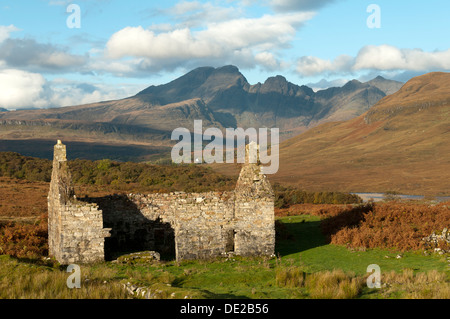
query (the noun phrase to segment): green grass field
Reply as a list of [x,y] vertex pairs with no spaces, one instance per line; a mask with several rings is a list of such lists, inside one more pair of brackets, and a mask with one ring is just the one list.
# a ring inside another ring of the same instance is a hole
[[[424,272],[432,270],[444,271],[449,270],[448,264],[443,256],[425,256],[419,252],[399,253],[392,251],[377,249],[371,249],[364,251],[351,250],[341,246],[327,245],[323,236],[319,229],[320,221],[319,217],[302,215],[304,216],[297,216],[285,217],[281,219],[286,226],[290,233],[294,236],[294,240],[290,240],[279,241],[276,248],[277,252],[282,256],[282,260],[286,260],[291,259],[313,272],[325,270],[339,269],[361,275],[366,273],[367,267],[371,264],[378,264],[382,271],[394,271],[398,272],[404,269],[412,269],[418,272]],[[395,258],[400,254],[402,258]]]
[[[445,256],[437,255],[425,256],[418,252],[403,253],[401,258],[396,258],[397,252],[377,249],[364,251],[350,250],[344,247],[327,244],[319,228],[320,222],[318,217],[305,215],[279,218],[285,226],[282,238],[277,240],[276,249],[277,257],[273,258],[264,257],[252,258],[233,257],[206,261],[175,261],[141,264],[121,264],[109,262],[86,266],[81,265],[81,289],[67,289],[66,282],[69,275],[64,268],[49,261],[21,260],[6,256],[0,256],[0,298],[132,298],[122,286],[127,283],[152,289],[154,298],[273,298],[277,299],[308,298],[450,298],[450,273],[448,263]],[[381,269],[382,289],[369,289],[366,284],[367,268],[371,264],[378,264]]]

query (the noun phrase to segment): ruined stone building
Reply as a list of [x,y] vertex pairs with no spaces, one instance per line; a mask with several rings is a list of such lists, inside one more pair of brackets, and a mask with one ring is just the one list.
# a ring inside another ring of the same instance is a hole
[[180,192],[167,193],[115,195],[99,198],[76,199],[71,182],[71,178],[66,157],[66,146],[59,141],[54,148],[53,170],[48,199],[48,218],[49,254],[63,264],[78,263],[88,263],[109,260],[122,253],[153,250],[168,258],[176,258],[177,260],[210,258],[230,253],[243,256],[270,255],[274,253],[275,239],[274,216],[274,194],[267,177],[262,173],[259,164],[250,163],[248,156],[240,174],[235,190],[226,192],[188,193]]

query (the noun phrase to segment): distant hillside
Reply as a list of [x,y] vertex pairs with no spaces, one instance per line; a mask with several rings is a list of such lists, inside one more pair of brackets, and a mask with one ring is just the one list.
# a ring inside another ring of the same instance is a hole
[[368,111],[360,116],[347,121],[322,124],[281,144],[280,151],[280,171],[271,180],[285,182],[313,190],[333,190],[357,192],[378,192],[395,191],[412,194],[450,195],[450,73],[431,73],[411,79],[397,92],[384,98]]
[[[282,76],[269,77],[264,83],[250,84],[235,66],[225,66],[220,68],[204,67],[196,69],[169,83],[157,86],[151,86],[134,96],[122,100],[101,102],[85,105],[39,110],[28,110],[0,113],[0,139],[12,141],[17,140],[51,140],[61,139],[67,142],[83,142],[122,145],[138,145],[167,147],[171,145],[170,136],[174,128],[185,127],[192,131],[194,120],[203,120],[203,128],[214,127],[224,130],[229,127],[270,127],[276,127],[280,129],[282,141],[324,122],[349,119],[360,115],[390,92],[394,92],[401,87],[402,83],[384,79],[380,77],[365,83],[354,80],[343,86],[315,92],[311,88],[290,83]],[[23,148],[10,150],[23,153]]]
[[284,139],[295,135],[322,122],[340,119],[350,119],[363,113],[387,94],[386,92],[396,92],[404,83],[389,80],[379,77],[365,84],[355,80],[350,82],[341,88],[332,88],[315,93],[312,89],[306,86],[299,86],[287,81],[285,77],[280,75],[268,78],[265,82],[251,85],[235,66],[226,66],[221,68],[204,67],[196,69],[177,79],[165,85],[151,86],[135,96],[142,101],[156,105],[164,105],[194,99],[201,99],[222,127],[279,127]]
[[376,87],[382,91],[387,95],[389,95],[393,94],[399,90],[403,85],[404,83],[392,80],[388,80],[382,77],[383,76],[378,76],[375,78],[367,82],[368,85]]

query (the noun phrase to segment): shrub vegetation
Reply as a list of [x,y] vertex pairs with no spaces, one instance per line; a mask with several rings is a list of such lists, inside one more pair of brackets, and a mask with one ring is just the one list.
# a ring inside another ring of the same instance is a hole
[[[106,159],[95,161],[76,159],[69,162],[73,182],[78,185],[112,186],[118,191],[127,191],[131,189],[141,192],[164,192],[179,191],[192,192],[221,191],[234,189],[237,179],[214,172],[211,168],[193,164],[189,165],[155,165],[143,163],[125,162],[117,162]],[[51,178],[52,161],[25,156],[11,152],[0,152],[0,176],[35,181],[49,182]],[[285,208],[295,204],[309,203],[314,204],[348,204],[363,202],[358,196],[346,193],[336,192],[309,192],[300,190],[293,187],[285,187],[275,183],[273,187],[275,194],[275,206],[279,208]]]
[[[329,243],[346,246],[352,248],[371,248],[394,249],[402,251],[438,248],[445,250],[450,250],[450,245],[444,241],[439,241],[435,248],[422,239],[433,233],[440,234],[444,228],[450,229],[450,202],[430,205],[422,203],[394,201],[390,202],[369,203],[358,205],[313,205],[309,204],[295,205],[285,209],[276,209],[276,215],[280,217],[285,216],[306,215],[319,216],[321,220],[321,230]],[[289,235],[283,232],[284,239]]]
[[[427,272],[415,272],[411,269],[405,269],[401,272],[382,272],[383,288],[375,293],[368,292],[365,283],[366,276],[332,268],[336,264],[313,271],[300,258],[291,264],[285,262],[289,255],[302,253],[302,258],[312,258],[311,250],[333,252],[339,262],[339,252],[349,250],[330,244],[343,245],[353,248],[377,248],[407,251],[425,248],[422,238],[450,227],[450,203],[432,205],[395,201],[391,202],[362,204],[359,197],[349,194],[333,192],[308,192],[275,184],[274,188],[276,199],[276,238],[279,251],[284,251],[286,256],[275,259],[259,258],[250,259],[236,258],[212,261],[167,262],[154,265],[125,265],[104,263],[83,268],[83,288],[78,290],[69,290],[66,286],[67,273],[56,262],[42,258],[48,255],[46,210],[48,186],[51,176],[51,161],[22,156],[15,153],[0,153],[0,256],[0,264],[0,298],[130,298],[121,285],[128,280],[137,285],[154,287],[160,298],[205,298],[242,296],[256,298],[356,298],[360,297],[403,298],[449,298],[448,274],[432,270]],[[78,194],[94,194],[120,192],[148,192],[229,190],[234,188],[237,179],[224,176],[202,166],[194,165],[155,165],[139,163],[124,163],[105,160],[96,161],[75,160],[69,162]],[[441,248],[450,249],[443,242]]]

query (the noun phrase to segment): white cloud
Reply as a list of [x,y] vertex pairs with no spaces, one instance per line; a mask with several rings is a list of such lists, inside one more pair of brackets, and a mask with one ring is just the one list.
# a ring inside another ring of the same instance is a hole
[[213,60],[222,61],[222,64],[232,63],[233,64],[250,63],[254,66],[261,61],[272,64],[274,60],[269,61],[268,50],[279,50],[289,46],[298,28],[306,21],[314,17],[313,13],[298,13],[267,15],[257,18],[242,18],[208,24],[206,28],[196,31],[186,28],[180,28],[160,33],[141,27],[127,27],[113,34],[106,45],[106,53],[109,58],[116,59],[127,57],[145,58],[147,64],[163,68],[167,65],[169,66],[175,63],[181,64],[191,59]]
[[107,44],[107,53],[109,57],[117,59],[128,56],[139,57],[147,57],[159,59],[179,56],[186,57],[200,57],[206,54],[204,51],[205,47],[200,47],[201,43],[195,42],[191,31],[187,28],[157,34],[140,26],[138,27],[127,27],[115,33],[110,39]]
[[367,46],[361,49],[357,56],[353,68],[356,70],[366,69],[387,70],[407,70],[418,71],[434,69],[450,70],[450,49],[446,51],[425,52],[420,49],[401,49],[388,45],[381,45],[379,46]]
[[297,72],[304,76],[309,76],[323,73],[327,71],[331,71],[333,69],[333,65],[331,61],[312,56],[304,56],[299,59],[297,66]]
[[199,32],[200,39],[206,40],[210,43],[216,43],[233,50],[248,47],[254,47],[268,49],[276,49],[288,45],[295,35],[297,28],[301,26],[305,22],[311,19],[315,15],[312,13],[291,13],[293,14],[265,15],[260,18],[254,19],[245,18],[232,20],[224,22],[209,25],[206,30]]
[[8,25],[10,26],[0,26],[0,43],[1,43],[7,39],[9,38],[10,33],[17,31],[19,31],[19,29],[13,25]]
[[259,64],[271,70],[275,70],[280,68],[280,62],[275,58],[274,54],[273,54],[269,52],[262,52],[255,55],[255,61]]
[[45,91],[44,86],[46,82],[43,76],[39,74],[27,72],[19,70],[9,69],[4,70],[0,70],[0,106],[9,109],[16,109],[32,107],[36,107],[40,108],[45,107],[46,102],[43,96]]
[[353,58],[347,55],[340,55],[333,61],[321,59],[317,57],[310,56],[306,56],[302,57],[298,60],[297,67],[297,71],[300,75],[305,76],[313,76],[318,74],[327,73],[344,73],[349,72],[352,66]]
[[400,49],[390,45],[384,45],[376,46],[370,45],[362,48],[358,53],[356,57],[351,57],[347,55],[342,55],[333,60],[327,60],[311,56],[305,56],[300,58],[297,63],[297,72],[303,76],[312,76],[322,74],[337,74],[335,73],[348,74],[363,70],[392,71],[422,71],[424,72],[436,70],[450,70],[450,49],[445,51],[424,52],[422,49]]
[[181,1],[171,8],[165,11],[169,15],[173,17],[176,21],[180,21],[180,25],[187,27],[194,27],[203,26],[208,23],[224,21],[233,19],[237,16],[240,16],[242,13],[238,7],[228,7],[216,6],[210,2],[202,3],[198,1]]
[[[151,25],[147,29],[140,26],[126,27],[112,34],[106,44],[96,42],[94,47],[84,55],[74,54],[71,49],[52,43],[42,43],[30,38],[9,38],[10,33],[18,29],[12,25],[0,27],[0,67],[25,70],[29,72],[52,74],[59,74],[76,72],[95,75],[107,74],[123,77],[137,77],[148,76],[149,72],[172,71],[179,68],[188,69],[206,65],[217,66],[229,64],[237,65],[241,68],[253,68],[258,67],[270,71],[286,67],[288,63],[282,60],[282,51],[290,47],[300,27],[314,16],[314,12],[288,12],[264,15],[259,17],[244,18],[245,10],[242,1],[235,2],[231,1],[203,2],[199,1],[180,1],[168,9],[157,11],[169,18],[164,23]],[[60,6],[68,4],[69,0],[47,0],[49,5]],[[86,6],[88,1],[81,0]],[[100,2],[109,0],[97,0]],[[257,2],[248,1],[253,4]]]
[[91,59],[85,68],[87,73],[102,74],[113,74],[120,77],[129,76],[138,76],[139,69],[139,65],[142,63],[142,59],[130,59],[123,61],[116,60],[103,57],[101,58]]
[[67,80],[63,78],[48,81],[40,74],[13,69],[0,70],[0,106],[7,109],[44,108],[77,105],[124,98],[134,95],[144,88],[142,86],[130,85],[116,85],[112,86],[105,84],[87,83]]
[[70,80],[63,78],[58,78],[46,83],[49,88],[47,99],[49,100],[52,107],[79,105],[99,102],[102,101],[116,100],[126,98],[134,95],[145,88],[139,85],[123,84],[118,83],[113,86],[102,83],[88,83]]
[[87,60],[87,56],[74,55],[61,48],[51,44],[46,44],[40,43],[32,39],[7,39],[0,44],[0,60],[2,60],[8,65],[15,68],[20,67],[20,68],[25,67],[30,71],[41,71],[43,70],[55,72],[62,72],[83,66]]
[[[94,103],[101,101],[115,100],[125,98],[136,94],[140,89],[126,87],[121,89],[119,85],[113,89],[109,86],[95,84],[97,85],[85,84],[85,85],[73,83],[67,83],[63,85],[52,82],[48,84],[51,88],[50,94],[47,96],[50,106],[57,107],[79,105]],[[92,87],[87,91],[86,87]]]

